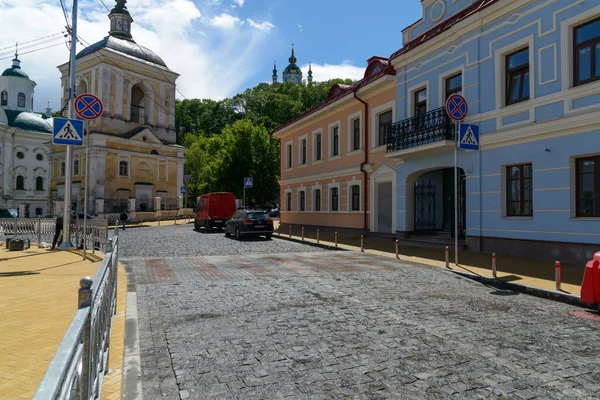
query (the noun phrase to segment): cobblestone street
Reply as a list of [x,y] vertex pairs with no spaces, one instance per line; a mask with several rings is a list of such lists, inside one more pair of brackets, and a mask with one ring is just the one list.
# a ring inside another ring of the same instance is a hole
[[[567,313],[575,307],[510,292],[502,292],[440,269],[406,264],[394,259],[353,252],[327,252],[300,245],[310,252],[237,255],[236,242],[218,235],[222,256],[195,256],[156,258],[125,258],[124,263],[137,289],[143,389],[144,398],[191,398],[274,399],[278,398],[343,399],[403,398],[408,399],[478,398],[551,399],[599,398],[600,394],[600,336],[596,322],[575,318]],[[276,239],[270,242],[273,251],[291,245]],[[142,229],[127,235],[143,235]]]

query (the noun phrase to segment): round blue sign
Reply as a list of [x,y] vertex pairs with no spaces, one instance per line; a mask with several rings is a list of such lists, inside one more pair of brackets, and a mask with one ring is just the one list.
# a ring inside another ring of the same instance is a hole
[[102,103],[99,98],[91,94],[86,93],[78,96],[75,100],[75,110],[78,116],[82,117],[81,118],[90,120],[95,119],[102,115],[103,109]]
[[467,116],[468,112],[468,104],[464,97],[457,94],[453,94],[447,99],[446,106],[446,111],[449,116],[454,120],[458,121],[462,121]]

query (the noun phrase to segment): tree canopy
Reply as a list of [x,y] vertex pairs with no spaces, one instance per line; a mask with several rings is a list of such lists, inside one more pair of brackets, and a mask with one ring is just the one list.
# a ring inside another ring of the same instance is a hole
[[269,133],[290,119],[318,104],[325,99],[332,85],[336,83],[351,84],[351,80],[334,79],[329,81],[308,84],[280,83],[270,84],[262,83],[232,97],[218,101],[207,99],[188,99],[176,102],[176,119],[177,143],[189,148],[186,153],[185,174],[192,176],[188,188],[188,206],[193,207],[196,197],[205,193],[217,191],[231,191],[238,198],[242,198],[243,178],[254,177],[254,187],[246,192],[249,202],[263,207],[278,202],[279,156],[279,142],[271,139]]

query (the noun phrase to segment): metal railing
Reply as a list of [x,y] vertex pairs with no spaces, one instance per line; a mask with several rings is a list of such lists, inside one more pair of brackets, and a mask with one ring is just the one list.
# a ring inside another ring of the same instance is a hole
[[108,370],[110,343],[110,337],[112,326],[112,319],[116,312],[118,265],[118,231],[115,230],[114,238],[110,239],[108,248],[102,263],[94,278],[87,277],[81,278],[78,300],[78,309],[43,378],[33,398],[35,400],[75,399],[82,400],[99,398],[102,388],[103,378]]
[[392,152],[415,147],[444,140],[455,140],[456,126],[446,112],[445,108],[442,107],[417,116],[393,123],[387,134],[387,152]]

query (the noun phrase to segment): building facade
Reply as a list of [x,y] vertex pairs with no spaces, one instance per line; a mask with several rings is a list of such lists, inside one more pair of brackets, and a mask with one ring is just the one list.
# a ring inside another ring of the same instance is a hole
[[[386,58],[374,57],[369,60],[363,79],[350,86],[336,85],[332,87],[326,100],[321,104],[290,121],[273,132],[272,136],[280,141],[281,154],[280,207],[282,224],[334,227],[351,230],[373,230],[390,234],[394,232],[395,219],[392,212],[391,194],[395,183],[395,165],[386,164],[383,136],[378,134],[389,128],[395,118],[395,85],[394,72]],[[383,203],[372,205],[371,199],[377,191],[388,193]]]
[[[77,54],[76,75],[76,94],[91,93],[102,99],[104,111],[100,117],[86,123],[89,140],[89,197],[88,210],[95,213],[120,211],[125,208],[131,211],[154,210],[155,198],[160,196],[162,209],[173,209],[178,207],[179,189],[183,183],[184,147],[176,145],[175,118],[175,84],[178,74],[170,70],[161,58],[150,50],[137,44],[131,34],[132,18],[122,0],[118,0],[109,15],[110,25],[109,35],[102,40],[85,48]],[[71,202],[76,212],[83,212],[87,164],[85,147],[74,148]],[[65,151],[64,146],[53,146],[51,162],[53,198],[60,200],[64,199]],[[68,99],[69,75],[69,63],[59,66],[65,103]],[[129,206],[135,198],[135,210]]]
[[[395,185],[392,191],[394,230],[400,239],[437,236],[450,239],[455,225],[459,226],[459,236],[468,249],[553,260],[583,262],[600,248],[600,69],[600,2],[578,0],[422,0],[423,17],[403,31],[403,47],[389,57],[396,74],[395,119],[386,137],[385,160],[395,169]],[[469,103],[469,112],[464,122],[480,125],[480,151],[458,151],[458,220],[455,220],[454,151],[456,128],[444,111],[445,100],[452,93],[462,94]]]
[[0,209],[7,209],[13,208],[20,210],[19,217],[46,216],[49,212],[49,195],[50,173],[49,162],[50,144],[52,140],[52,120],[50,110],[42,115],[33,112],[34,90],[36,84],[21,68],[21,62],[16,53],[12,66],[4,70],[0,78]]

